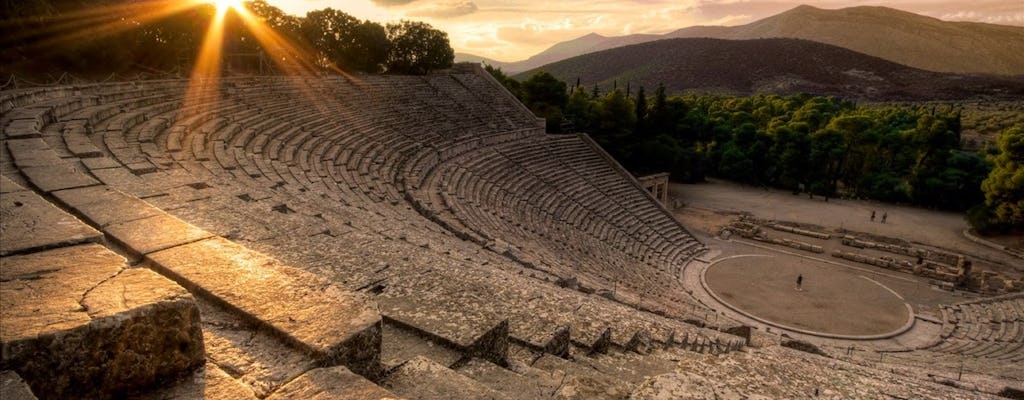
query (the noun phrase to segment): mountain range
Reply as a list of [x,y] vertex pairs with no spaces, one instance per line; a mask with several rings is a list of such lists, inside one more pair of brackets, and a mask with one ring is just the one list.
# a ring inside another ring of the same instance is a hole
[[[733,40],[698,38],[680,38],[659,40],[594,52],[545,65],[541,69],[566,82],[581,81],[587,91],[596,83],[602,92],[608,92],[617,84],[622,88],[629,84],[633,90],[642,85],[650,92],[661,83],[670,93],[701,92],[736,94],[770,93],[779,94],[808,93],[869,100],[924,100],[981,98],[1024,99],[1024,78],[1006,76],[944,73],[922,70],[836,46],[800,39],[765,39]],[[527,79],[536,70],[530,70],[513,77],[519,79]]]
[[456,61],[484,62],[514,74],[580,55],[625,46],[665,39],[688,38],[746,39],[785,38],[803,39],[833,45],[923,70],[942,72],[1012,75],[1024,75],[1024,27],[968,22],[951,22],[885,7],[862,6],[831,10],[802,5],[788,11],[744,25],[728,27],[720,26],[692,26],[661,35],[642,34],[608,37],[592,33],[579,38],[559,43],[525,60],[505,63],[463,53],[456,54]]

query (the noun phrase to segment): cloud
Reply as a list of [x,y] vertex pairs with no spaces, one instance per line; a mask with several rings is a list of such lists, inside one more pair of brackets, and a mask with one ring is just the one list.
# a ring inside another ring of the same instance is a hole
[[443,1],[435,4],[428,5],[410,10],[407,14],[414,17],[436,18],[441,19],[452,18],[466,15],[474,13],[478,11],[477,5],[471,1]]
[[418,0],[372,0],[372,2],[380,6],[385,7],[390,7],[401,6],[409,4]]

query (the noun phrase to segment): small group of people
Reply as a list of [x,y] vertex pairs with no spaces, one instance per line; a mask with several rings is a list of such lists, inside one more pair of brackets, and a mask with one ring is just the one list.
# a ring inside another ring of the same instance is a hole
[[[883,210],[883,213],[881,217],[881,223],[886,223],[887,217],[887,212]],[[876,217],[876,213],[873,209],[871,212],[870,219],[873,223],[875,221]]]

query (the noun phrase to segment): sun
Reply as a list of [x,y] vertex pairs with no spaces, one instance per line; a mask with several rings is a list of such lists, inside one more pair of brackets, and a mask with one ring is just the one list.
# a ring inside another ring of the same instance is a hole
[[211,0],[207,2],[215,5],[218,11],[222,13],[230,9],[240,9],[243,7],[242,0]]

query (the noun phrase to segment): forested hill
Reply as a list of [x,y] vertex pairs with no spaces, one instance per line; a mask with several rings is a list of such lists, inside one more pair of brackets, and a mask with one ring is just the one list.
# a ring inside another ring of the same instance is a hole
[[705,37],[725,39],[788,38],[806,39],[842,47],[906,65],[931,71],[1015,75],[1024,75],[1024,27],[968,22],[945,21],[892,8],[864,6],[830,10],[803,5],[777,15],[744,25],[732,27],[689,27],[665,35],[672,38],[692,38]]
[[517,73],[576,56],[623,46],[664,39],[687,38],[710,38],[738,40],[772,38],[789,38],[810,40],[842,47],[898,63],[930,71],[962,73],[978,73],[1008,75],[1024,75],[1024,27],[968,22],[947,21],[886,7],[862,6],[830,10],[803,5],[778,14],[740,26],[696,26],[684,28],[661,35],[638,34],[608,37],[592,33],[575,39],[562,42],[523,61],[503,63],[466,54],[456,55],[456,61],[486,62],[507,72]]
[[[872,100],[905,100],[987,98],[1024,98],[1024,78],[964,75],[930,72],[909,67],[835,46],[799,39],[724,40],[718,39],[668,39],[611,49],[575,57],[538,68],[566,82],[579,82],[588,87],[597,84],[600,88],[610,90],[614,84],[653,87],[663,83],[670,93],[699,92],[738,94],[767,93],[785,94],[806,93]],[[536,69],[517,75],[521,79],[531,76]]]

